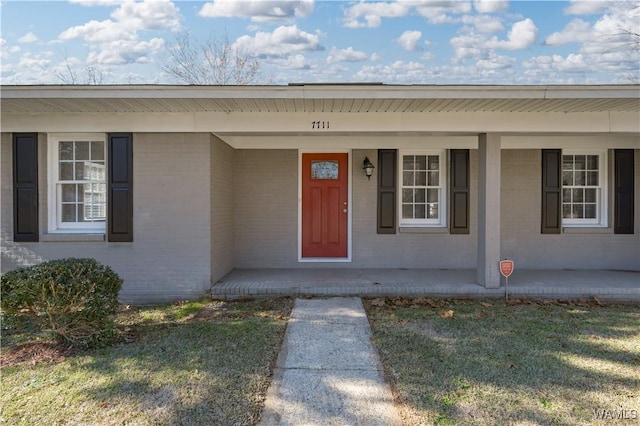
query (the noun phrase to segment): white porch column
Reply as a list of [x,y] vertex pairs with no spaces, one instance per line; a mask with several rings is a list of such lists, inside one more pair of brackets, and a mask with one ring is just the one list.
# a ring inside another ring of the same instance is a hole
[[500,227],[501,223],[500,214],[501,199],[500,195],[501,181],[501,139],[499,134],[489,133],[479,134],[479,152],[478,205],[478,240],[477,283],[487,288],[500,288],[500,280],[499,264],[500,258]]

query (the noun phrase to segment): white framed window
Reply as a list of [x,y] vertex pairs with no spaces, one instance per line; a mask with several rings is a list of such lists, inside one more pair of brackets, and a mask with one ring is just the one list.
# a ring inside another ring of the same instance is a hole
[[48,157],[49,175],[49,232],[76,232],[105,233],[107,195],[106,188],[106,134],[49,134],[48,139],[49,153]]
[[562,155],[562,214],[563,226],[607,226],[607,209],[606,205],[607,195],[607,150],[563,150]]
[[400,184],[399,209],[400,226],[408,226],[425,227],[429,226],[438,227],[446,226],[446,152],[442,150],[431,150],[427,151],[400,151],[399,180]]

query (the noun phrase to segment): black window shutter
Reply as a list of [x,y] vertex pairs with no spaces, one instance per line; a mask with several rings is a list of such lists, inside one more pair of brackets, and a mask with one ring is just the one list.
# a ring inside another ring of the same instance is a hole
[[133,164],[132,133],[109,133],[108,138],[108,168],[109,172],[108,181],[108,242],[128,242],[133,241]]
[[378,152],[378,179],[377,234],[396,234],[396,213],[397,209],[396,202],[397,150],[393,149],[380,149]]
[[614,214],[615,218],[614,225],[614,234],[634,234],[634,149],[615,149],[615,181]]
[[542,151],[542,214],[541,233],[546,234],[557,234],[561,233],[561,176],[562,152],[560,149],[546,149]]
[[14,206],[14,241],[21,242],[34,242],[39,240],[38,217],[38,142],[37,133],[15,133],[13,137],[13,184]]
[[450,229],[450,234],[469,234],[470,230],[469,221],[469,208],[470,204],[469,199],[470,193],[469,189],[470,183],[469,160],[469,150],[465,149],[455,149],[450,151],[451,159],[451,177],[450,196],[451,200]]

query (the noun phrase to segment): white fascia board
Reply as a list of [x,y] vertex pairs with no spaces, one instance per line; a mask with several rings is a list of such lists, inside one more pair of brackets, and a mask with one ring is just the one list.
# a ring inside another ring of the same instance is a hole
[[262,99],[266,98],[277,99],[565,99],[581,99],[588,98],[601,99],[640,98],[640,85],[555,86],[480,86],[464,85],[456,86],[406,85],[303,85],[281,86],[201,86],[147,85],[63,86],[57,85],[37,86],[1,86],[0,91],[1,98],[32,99],[97,99],[101,98],[170,99]]

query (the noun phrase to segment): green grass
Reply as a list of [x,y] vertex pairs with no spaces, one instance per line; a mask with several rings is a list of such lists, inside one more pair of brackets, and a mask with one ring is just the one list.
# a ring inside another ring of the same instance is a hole
[[124,340],[113,347],[70,354],[54,363],[37,363],[44,360],[41,353],[33,353],[33,362],[6,362],[28,341],[46,342],[46,337],[35,335],[23,320],[3,325],[2,348],[3,361],[0,423],[17,425],[69,424],[132,425],[171,424],[197,425],[208,424],[254,424],[258,420],[277,354],[281,343],[293,301],[285,298],[242,302],[216,302],[202,301],[164,307],[124,310],[119,314],[118,321]]
[[508,305],[501,301],[434,301],[422,298],[416,301],[398,299],[377,299],[365,301],[375,340],[379,348],[387,376],[392,383],[404,424],[411,425],[505,425],[510,424],[537,425],[541,424],[562,425],[602,424],[609,421],[596,418],[595,409],[626,410],[626,416],[640,418],[640,308],[632,306],[617,306],[561,305],[548,303]]

